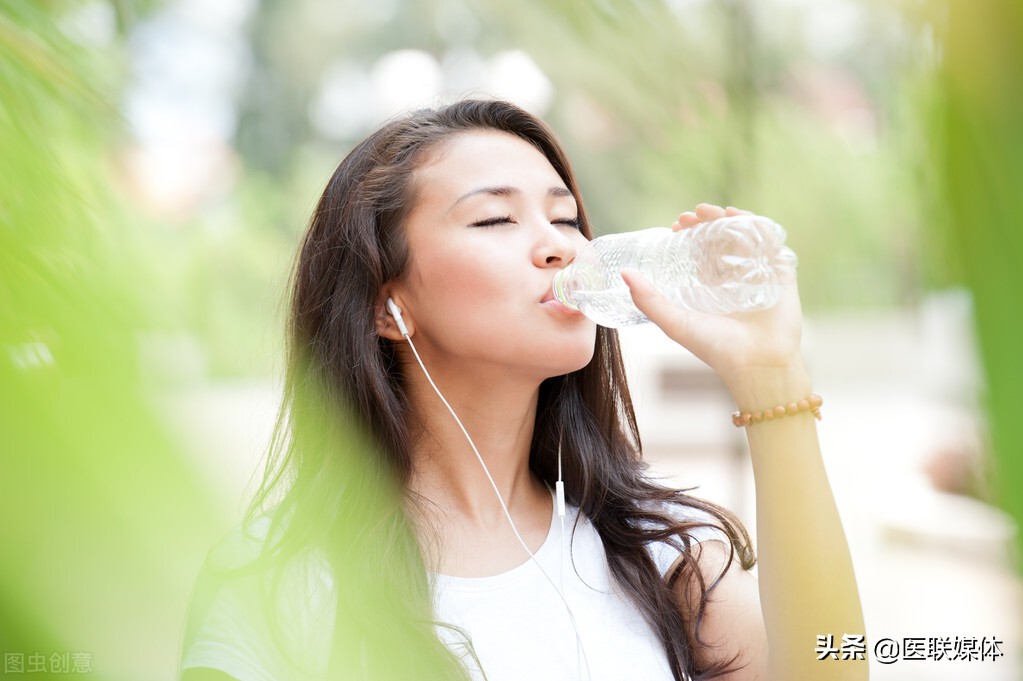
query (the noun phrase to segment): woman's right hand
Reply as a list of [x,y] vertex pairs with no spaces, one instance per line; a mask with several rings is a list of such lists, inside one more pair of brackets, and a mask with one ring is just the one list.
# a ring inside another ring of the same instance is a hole
[[[802,362],[800,346],[802,319],[798,290],[794,280],[784,286],[779,303],[768,309],[724,315],[695,312],[678,307],[657,291],[642,274],[634,270],[625,270],[622,275],[631,290],[634,302],[641,311],[670,337],[709,365],[724,381],[741,409],[758,409],[776,399],[788,402],[794,398],[790,391],[809,389]],[[694,211],[683,212],[671,227],[676,231],[727,216],[750,214],[746,211],[701,203]]]

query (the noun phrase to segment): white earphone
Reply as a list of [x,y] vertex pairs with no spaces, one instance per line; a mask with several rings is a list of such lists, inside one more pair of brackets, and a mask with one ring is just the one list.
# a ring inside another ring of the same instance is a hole
[[388,297],[386,301],[386,307],[389,313],[394,319],[397,326],[401,334],[405,337],[409,337],[409,333],[406,325],[402,317],[400,308],[396,305],[391,297]]

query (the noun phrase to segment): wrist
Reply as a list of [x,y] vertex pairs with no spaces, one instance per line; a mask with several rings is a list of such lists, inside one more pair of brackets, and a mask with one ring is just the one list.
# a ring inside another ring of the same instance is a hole
[[742,412],[754,412],[800,400],[812,393],[812,383],[802,363],[798,362],[790,365],[774,367],[759,367],[738,372],[725,380],[738,409]]

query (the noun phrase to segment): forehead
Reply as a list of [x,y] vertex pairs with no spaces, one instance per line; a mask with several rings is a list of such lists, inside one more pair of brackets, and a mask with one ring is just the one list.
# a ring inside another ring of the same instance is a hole
[[512,134],[494,130],[460,132],[439,145],[429,153],[426,162],[415,172],[422,198],[459,192],[458,197],[467,190],[477,186],[509,186],[528,191],[534,184],[546,191],[550,186],[566,185],[541,151],[528,142]]

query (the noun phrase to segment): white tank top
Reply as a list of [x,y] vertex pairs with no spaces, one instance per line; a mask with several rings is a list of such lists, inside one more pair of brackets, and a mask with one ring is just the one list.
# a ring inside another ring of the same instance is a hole
[[[562,522],[553,512],[549,533],[535,556],[558,590],[551,585],[531,559],[502,574],[480,578],[464,578],[431,574],[436,617],[448,626],[437,626],[438,636],[464,663],[474,681],[503,681],[542,680],[620,681],[624,679],[672,681],[666,653],[655,633],[612,580],[602,542],[593,525],[582,515],[573,535],[578,509],[569,506],[564,521],[565,536],[562,542]],[[240,681],[319,680],[325,675],[334,620],[333,582],[324,562],[308,560],[289,567],[276,604],[283,634],[273,635],[260,606],[258,579],[252,576],[222,582],[204,610],[196,614],[195,630],[182,659],[181,668],[206,667],[221,670]],[[265,524],[244,535],[238,530],[226,550],[253,557],[266,530]],[[664,543],[648,547],[662,575],[678,557],[678,551]],[[697,541],[728,538],[715,528],[700,528],[692,534]],[[558,592],[562,591],[575,621],[575,627]],[[686,517],[708,519],[704,513],[693,510]]]
[[[624,679],[643,679],[647,681],[673,681],[668,659],[658,636],[611,577],[602,540],[593,525],[583,516],[572,533],[579,511],[569,506],[564,519],[565,536],[563,541],[561,519],[554,515],[547,538],[535,554],[537,565],[531,559],[502,574],[476,579],[433,574],[434,604],[438,620],[461,628],[464,633],[439,626],[437,635],[460,657],[475,679],[493,681],[569,681],[620,681]],[[665,574],[679,553],[665,543],[650,548],[661,573]],[[698,540],[726,537],[711,528],[700,528],[693,536]],[[541,566],[555,586],[544,576]]]

